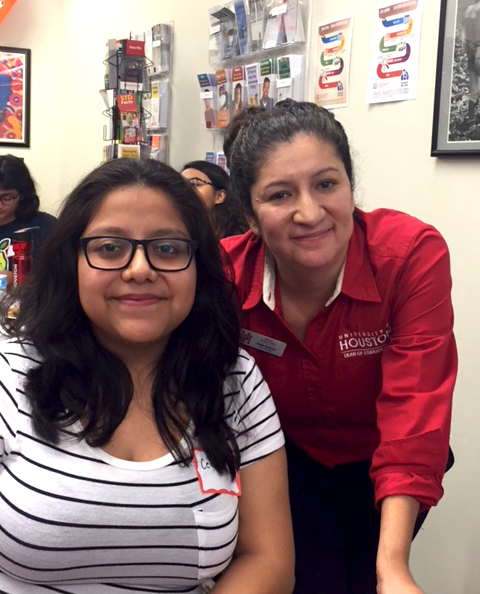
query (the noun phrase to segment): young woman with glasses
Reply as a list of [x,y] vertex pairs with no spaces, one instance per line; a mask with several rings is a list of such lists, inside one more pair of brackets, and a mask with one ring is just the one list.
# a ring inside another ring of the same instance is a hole
[[23,159],[10,155],[2,155],[0,159],[0,273],[6,272],[8,285],[12,282],[11,262],[12,250],[11,246],[15,231],[27,227],[35,227],[34,236],[33,256],[36,257],[42,244],[54,225],[56,219],[51,215],[39,211],[39,199],[36,193],[35,184]]
[[230,182],[228,173],[218,165],[204,161],[199,160],[186,163],[181,171],[182,175],[195,189],[207,208],[214,231],[218,239],[234,235],[242,234],[248,230],[248,224],[245,219],[240,201],[230,190]]
[[5,315],[11,296],[7,296],[1,320],[8,337],[0,346],[0,571],[0,591],[10,594],[40,594],[54,590],[72,594],[106,594],[112,591],[200,594],[214,576],[213,594],[291,594],[293,587],[293,549],[288,501],[284,441],[270,393],[252,358],[239,349],[239,322],[224,275],[218,246],[201,201],[179,173],[159,162],[124,159],[107,162],[87,176],[68,197],[28,284],[22,286],[18,319],[9,321]]

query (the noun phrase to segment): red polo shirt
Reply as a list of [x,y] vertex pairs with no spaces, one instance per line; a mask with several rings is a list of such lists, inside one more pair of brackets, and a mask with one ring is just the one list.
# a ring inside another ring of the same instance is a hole
[[282,317],[281,298],[274,276],[275,266],[265,265],[265,245],[251,233],[225,239],[221,242],[232,262],[243,312],[244,329],[279,341],[255,348],[250,345],[260,337],[244,332],[244,345],[255,358],[272,392],[285,434],[314,459],[328,467],[372,458],[371,476],[374,482],[377,503],[388,495],[409,495],[420,501],[422,510],[436,504],[443,494],[441,483],[447,461],[452,398],[457,366],[457,357],[454,337],[449,256],[445,241],[435,229],[404,213],[383,209],[365,213],[357,209],[339,293],[308,325],[305,343],[297,339]]

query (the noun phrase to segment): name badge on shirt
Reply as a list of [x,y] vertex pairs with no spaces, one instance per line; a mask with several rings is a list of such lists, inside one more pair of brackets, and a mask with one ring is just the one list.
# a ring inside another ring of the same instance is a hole
[[244,329],[241,330],[240,342],[243,344],[271,354],[281,358],[286,348],[286,343],[261,334]]
[[215,494],[219,493],[237,496],[241,496],[240,476],[238,471],[233,482],[228,474],[224,474],[220,475],[211,465],[203,449],[193,448],[193,460],[196,473],[199,481],[200,489],[203,494]]

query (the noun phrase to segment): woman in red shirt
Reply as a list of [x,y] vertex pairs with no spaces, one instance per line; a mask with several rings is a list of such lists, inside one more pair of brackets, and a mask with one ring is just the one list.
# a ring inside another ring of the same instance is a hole
[[407,565],[416,521],[443,496],[441,482],[447,463],[452,395],[457,363],[453,326],[449,256],[445,241],[433,227],[398,211],[382,209],[368,213],[358,209],[353,200],[354,176],[348,141],[344,129],[331,112],[311,104],[285,100],[272,110],[240,115],[227,132],[225,151],[231,171],[232,188],[242,201],[252,231],[221,241],[231,259],[242,308],[244,345],[253,354],[272,391],[288,443],[290,493],[296,546],[296,591],[300,594],[420,594]]

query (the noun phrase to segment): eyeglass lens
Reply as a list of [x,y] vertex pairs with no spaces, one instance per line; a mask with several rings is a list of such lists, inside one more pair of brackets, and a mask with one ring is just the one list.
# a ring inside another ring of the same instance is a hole
[[[87,254],[88,260],[93,267],[104,269],[118,269],[127,265],[136,246],[132,245],[127,239],[103,237],[89,240],[87,244]],[[170,271],[180,270],[188,266],[191,258],[191,248],[188,242],[180,239],[163,238],[150,240],[147,246],[147,256],[150,263],[154,268]]]
[[14,191],[10,192],[0,195],[0,202],[4,203],[5,204],[10,204],[17,199],[19,195],[17,192]]

